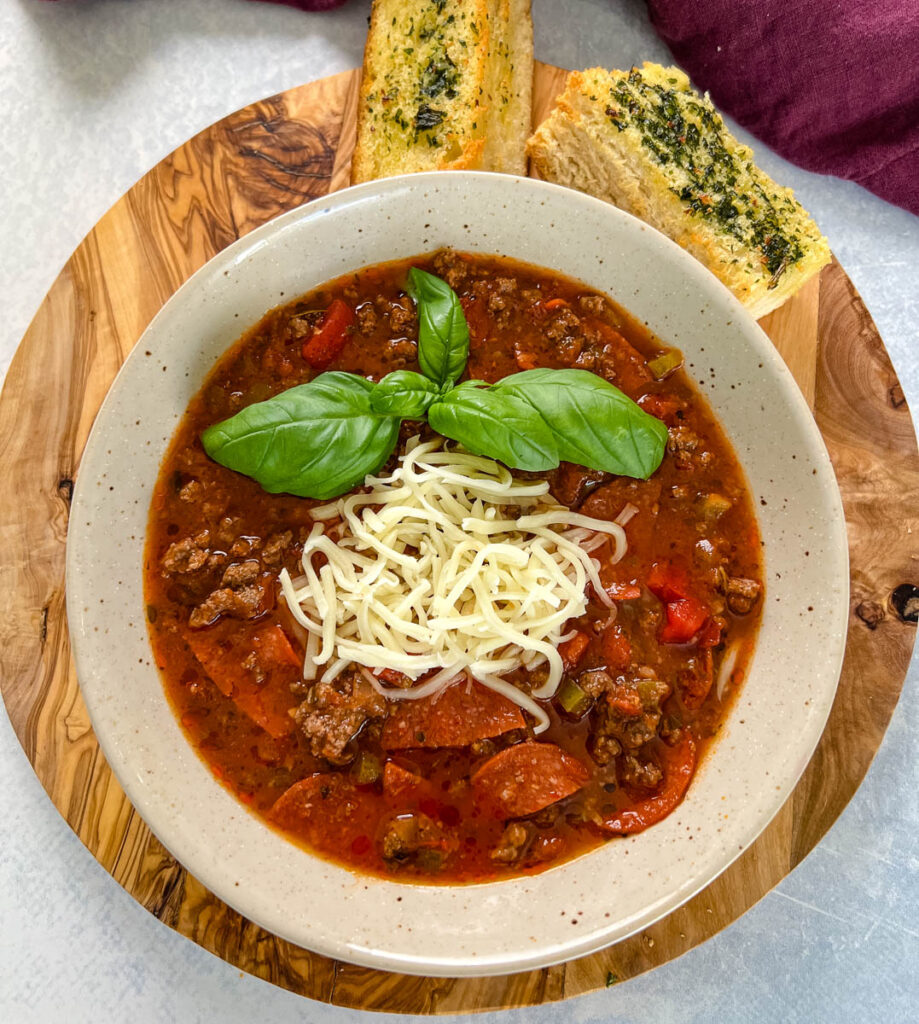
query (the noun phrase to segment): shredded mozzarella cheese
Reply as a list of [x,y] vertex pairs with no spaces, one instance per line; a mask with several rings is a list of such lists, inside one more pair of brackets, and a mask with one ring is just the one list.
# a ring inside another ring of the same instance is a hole
[[[436,668],[437,675],[412,688],[375,688],[390,699],[412,699],[435,692],[463,673],[509,697],[536,718],[539,732],[549,723],[545,713],[533,699],[553,696],[564,671],[557,648],[567,621],[585,613],[588,585],[606,605],[613,606],[600,581],[595,550],[609,541],[613,563],[625,555],[626,539],[622,525],[582,516],[554,503],[546,481],[518,480],[501,463],[446,446],[441,438],[421,443],[413,438],[390,477],[367,477],[365,490],[313,510],[314,526],[302,552],[303,576],[293,581],[285,569],[280,576],[282,593],[294,617],[309,632],[304,679],[334,679],[350,661],[370,671],[393,669],[414,680]],[[500,676],[521,667],[532,670],[546,665],[546,680],[529,696]]]

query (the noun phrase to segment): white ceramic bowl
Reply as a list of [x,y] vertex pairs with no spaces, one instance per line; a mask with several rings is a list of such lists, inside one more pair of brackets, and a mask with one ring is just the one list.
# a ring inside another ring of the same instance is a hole
[[[191,278],[161,310],[127,359],[98,416],[79,470],[68,537],[67,606],[78,676],[103,752],[138,812],[177,859],[223,900],[271,932],[323,954],[373,967],[430,975],[496,974],[543,966],[584,954],[629,935],[676,908],[718,875],[757,837],[788,796],[815,748],[833,699],[844,647],[848,588],[847,548],[840,498],[822,440],[788,371],[761,330],[722,285],[680,248],[639,221],[593,198],[544,183],[495,174],[437,173],[385,180],[347,190],[285,214],[227,248]],[[142,550],[150,493],[169,439],[190,398],[225,349],[270,308],[358,267],[430,251],[442,245],[507,255],[561,271],[611,295],[685,354],[688,367],[722,420],[749,478],[765,543],[767,599],[753,667],[720,738],[702,765],[682,805],[658,826],[531,877],[471,886],[411,885],[361,876],[312,856],[266,827],[218,784],[186,740],[164,696],[147,637],[142,589]]]

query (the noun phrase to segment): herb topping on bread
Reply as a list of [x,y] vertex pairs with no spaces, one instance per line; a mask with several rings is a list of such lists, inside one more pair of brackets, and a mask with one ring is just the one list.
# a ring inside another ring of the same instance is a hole
[[420,0],[411,4],[400,0],[375,0],[365,54],[352,182],[358,182],[401,173],[440,169],[481,169],[523,174],[526,168],[525,142],[530,129],[532,69],[532,26],[529,0]]
[[664,232],[708,266],[758,318],[779,305],[831,259],[828,243],[789,189],[779,186],[754,165],[752,151],[734,139],[708,98],[695,92],[683,71],[647,63],[628,72],[596,69],[572,73],[555,109],[529,140],[528,148],[535,170],[544,178],[606,199]]

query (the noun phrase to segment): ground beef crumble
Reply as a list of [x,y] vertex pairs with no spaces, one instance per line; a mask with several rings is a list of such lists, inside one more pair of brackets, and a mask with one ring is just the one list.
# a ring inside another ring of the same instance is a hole
[[386,702],[370,685],[356,669],[352,669],[330,682],[317,682],[295,712],[295,720],[308,740],[312,753],[333,763],[347,763],[352,757],[344,750],[368,719],[383,717],[386,712]]

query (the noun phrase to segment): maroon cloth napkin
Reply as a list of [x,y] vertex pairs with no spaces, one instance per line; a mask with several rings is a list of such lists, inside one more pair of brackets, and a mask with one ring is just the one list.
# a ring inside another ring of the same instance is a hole
[[715,104],[789,160],[808,169],[853,180],[891,202],[919,215],[919,0],[696,0],[647,0],[652,23],[698,88],[709,91]]

